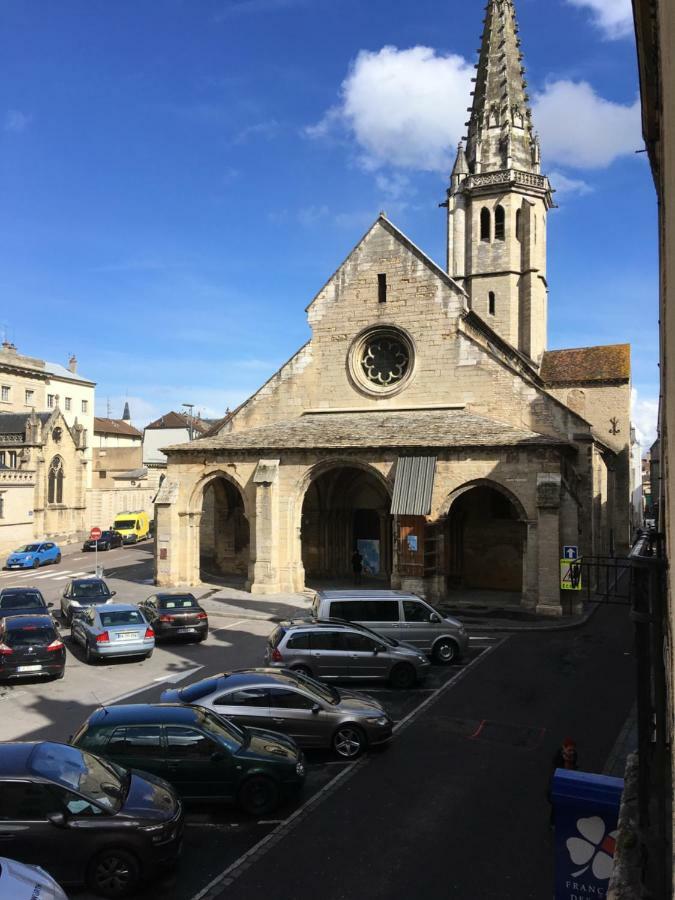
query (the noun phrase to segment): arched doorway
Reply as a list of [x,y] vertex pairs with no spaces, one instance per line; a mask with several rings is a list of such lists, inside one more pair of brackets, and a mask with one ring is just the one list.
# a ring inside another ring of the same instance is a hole
[[524,587],[524,573],[527,527],[522,509],[505,491],[481,482],[456,493],[447,516],[445,530],[447,589],[460,589],[498,591],[522,594]]
[[363,582],[377,582],[388,585],[391,574],[392,556],[391,498],[386,486],[375,473],[355,466],[345,465],[328,470],[314,479],[308,487],[303,501],[301,527],[302,559],[307,581],[346,581],[353,584],[352,555],[357,548],[364,558]]
[[238,487],[225,477],[216,477],[207,483],[203,491],[199,555],[201,579],[207,581],[212,577],[225,578],[243,586],[248,574],[250,539],[249,523],[246,517],[243,497]]

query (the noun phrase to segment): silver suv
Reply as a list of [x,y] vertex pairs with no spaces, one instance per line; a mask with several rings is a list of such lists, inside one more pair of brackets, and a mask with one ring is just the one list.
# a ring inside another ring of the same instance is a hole
[[465,654],[469,644],[469,638],[461,622],[455,619],[443,616],[416,594],[390,590],[370,591],[318,591],[313,601],[312,612],[314,617],[323,619],[336,618],[366,626],[378,634],[403,642],[430,656],[437,662],[447,664],[456,662]]
[[415,648],[377,634],[369,629],[338,621],[324,621],[320,620],[300,621],[282,622],[269,637],[264,657],[264,666],[290,669],[299,673],[324,679],[387,680],[396,688],[409,688],[425,677],[430,664],[426,656]]

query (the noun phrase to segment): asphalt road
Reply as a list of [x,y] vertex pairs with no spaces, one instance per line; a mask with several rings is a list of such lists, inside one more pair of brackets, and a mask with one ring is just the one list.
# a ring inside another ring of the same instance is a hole
[[[146,887],[142,895],[150,900],[209,900],[216,897],[238,900],[281,896],[286,900],[314,896],[319,888],[323,900],[419,897],[493,898],[501,900],[550,897],[552,880],[552,849],[545,795],[553,751],[567,733],[578,740],[581,768],[601,772],[633,702],[632,633],[624,607],[601,609],[586,627],[575,631],[485,636],[474,642],[465,666],[435,667],[425,688],[404,692],[361,686],[380,699],[398,724],[392,746],[351,765],[335,761],[328,753],[309,753],[309,774],[302,798],[267,821],[250,820],[228,807],[189,808],[184,853],[177,871]],[[272,623],[253,615],[283,613],[285,607],[255,600],[229,601],[204,590],[212,630],[207,644],[160,645],[151,660],[87,666],[71,644],[66,679],[53,683],[35,682],[0,688],[0,736],[4,739],[65,739],[99,703],[156,701],[167,682],[188,682],[225,669],[258,664]],[[151,546],[143,545],[99,556],[118,599],[137,601],[151,592]],[[69,576],[93,570],[94,560],[71,547],[60,566],[42,570],[27,579],[8,572],[0,574],[0,585],[35,583],[56,605]],[[85,891],[71,891],[76,900],[90,900]]]

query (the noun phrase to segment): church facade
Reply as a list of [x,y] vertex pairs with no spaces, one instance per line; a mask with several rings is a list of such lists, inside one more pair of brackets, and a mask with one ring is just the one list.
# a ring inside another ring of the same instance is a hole
[[167,476],[156,499],[156,583],[167,586],[195,584],[212,574],[239,576],[253,593],[268,594],[351,578],[353,552],[361,552],[371,584],[414,589],[435,601],[456,591],[503,592],[541,613],[561,616],[560,559],[563,544],[577,545],[585,556],[625,552],[629,539],[630,404],[630,348],[626,345],[547,351],[546,217],[553,206],[552,188],[540,167],[540,148],[532,122],[512,0],[492,0],[488,5],[467,137],[459,147],[447,195],[448,255],[445,269],[431,260],[382,214],[307,308],[312,338],[264,386],[202,439],[167,448]]

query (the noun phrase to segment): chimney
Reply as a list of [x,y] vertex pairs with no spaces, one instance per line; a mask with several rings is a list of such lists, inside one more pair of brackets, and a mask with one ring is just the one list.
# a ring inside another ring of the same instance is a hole
[[72,355],[69,360],[68,367],[69,371],[74,374],[77,372],[77,359],[75,355]]
[[10,353],[16,354],[17,352],[16,346],[11,342],[5,338],[2,343],[2,349]]

